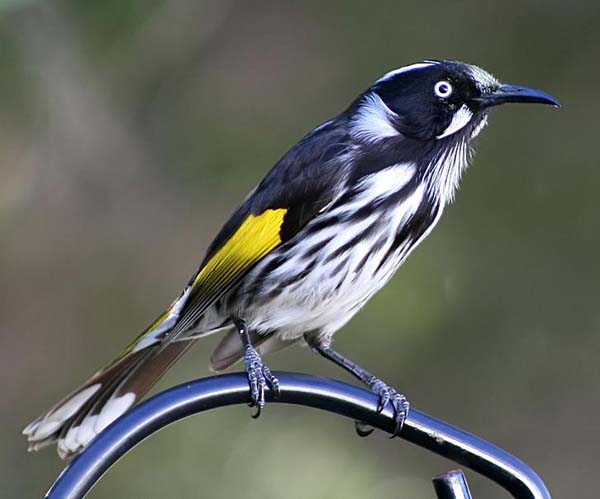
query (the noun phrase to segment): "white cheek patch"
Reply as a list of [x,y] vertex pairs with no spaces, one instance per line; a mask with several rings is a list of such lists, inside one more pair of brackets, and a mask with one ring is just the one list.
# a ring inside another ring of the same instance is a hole
[[467,125],[473,116],[472,112],[467,106],[463,104],[454,114],[450,123],[443,133],[437,136],[436,138],[439,139],[446,137],[455,133]]
[[393,126],[392,121],[397,117],[394,112],[390,109],[376,93],[370,93],[361,104],[351,125],[352,134],[356,137],[367,141],[372,142],[399,135],[399,131]]

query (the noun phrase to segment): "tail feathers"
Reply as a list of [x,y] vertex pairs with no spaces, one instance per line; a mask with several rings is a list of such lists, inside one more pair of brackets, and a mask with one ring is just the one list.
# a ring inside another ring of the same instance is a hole
[[146,352],[140,351],[129,355],[109,365],[97,373],[80,388],[70,394],[27,426],[23,431],[30,443],[29,450],[38,450],[51,444],[57,440],[64,428],[77,419],[83,413],[87,412],[91,407],[102,395],[114,380],[121,378],[140,358]]
[[[130,394],[124,401],[129,402],[128,406],[122,403],[122,411],[118,413],[114,410],[114,404],[109,407],[108,402],[123,381],[127,377],[145,361],[151,353],[151,349],[139,351],[136,359],[132,359],[130,363],[108,378],[99,391],[84,404],[71,419],[65,422],[57,436],[57,450],[60,457],[64,459],[74,455],[82,449],[99,433],[115,419],[124,413],[136,401],[136,394]],[[113,416],[111,420],[107,415]]]
[[160,379],[173,363],[191,347],[194,341],[180,341],[166,345],[155,345],[129,354],[101,370],[79,389],[72,393],[26,427],[23,431],[30,443],[29,450],[36,451],[57,441],[57,449],[61,458],[71,457],[79,452],[98,434],[111,423],[125,412],[137,401]]

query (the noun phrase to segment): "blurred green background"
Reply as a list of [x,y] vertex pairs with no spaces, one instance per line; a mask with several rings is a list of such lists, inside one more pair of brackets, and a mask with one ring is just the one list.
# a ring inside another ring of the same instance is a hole
[[[393,279],[337,337],[336,347],[406,393],[414,406],[496,442],[531,464],[544,478],[555,497],[597,498],[600,394],[599,217],[600,167],[598,159],[600,51],[600,3],[591,1],[322,2],[158,0],[46,1],[0,0],[0,386],[0,497],[39,498],[64,466],[52,449],[28,455],[20,429],[109,360],[175,297],[198,264],[209,241],[237,203],[287,149],[309,129],[342,110],[360,92],[386,71],[425,58],[454,58],[481,65],[505,81],[542,88],[562,100],[563,109],[510,106],[496,112],[478,142],[478,154],[457,198],[436,230]],[[430,476],[454,467],[450,462],[380,433],[366,439],[355,438],[351,422],[312,410],[271,405],[257,422],[246,407],[235,407],[189,419],[143,443],[117,465],[91,493],[90,498],[234,497],[263,498],[433,498]],[[269,366],[350,380],[344,373],[300,347],[268,357]],[[200,345],[174,368],[159,388],[209,374],[206,361],[215,338]],[[506,498],[498,487],[469,474],[475,498]]]

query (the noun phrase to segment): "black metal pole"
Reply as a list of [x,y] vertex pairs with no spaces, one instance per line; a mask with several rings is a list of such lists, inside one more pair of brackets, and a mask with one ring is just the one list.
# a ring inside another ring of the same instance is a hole
[[[95,439],[86,450],[67,466],[45,496],[52,499],[81,499],[115,462],[142,440],[164,427],[181,419],[207,410],[235,404],[245,404],[248,400],[248,382],[245,374],[237,373],[202,379],[183,384],[161,393],[141,404],[117,420]],[[412,408],[399,437],[459,463],[493,480],[518,499],[551,499],[543,482],[531,468],[517,458],[488,442],[416,410]],[[267,401],[313,407],[345,416],[363,422],[391,434],[395,426],[391,411],[388,407],[381,413],[376,412],[378,400],[373,393],[342,382],[318,378],[306,375],[277,372],[281,388],[280,397],[274,401],[268,392]]]

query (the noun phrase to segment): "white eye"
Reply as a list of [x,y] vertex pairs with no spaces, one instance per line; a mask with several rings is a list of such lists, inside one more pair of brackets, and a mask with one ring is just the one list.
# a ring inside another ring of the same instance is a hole
[[445,99],[449,97],[453,92],[453,88],[451,84],[447,81],[440,81],[435,84],[434,89],[435,94],[439,97]]

